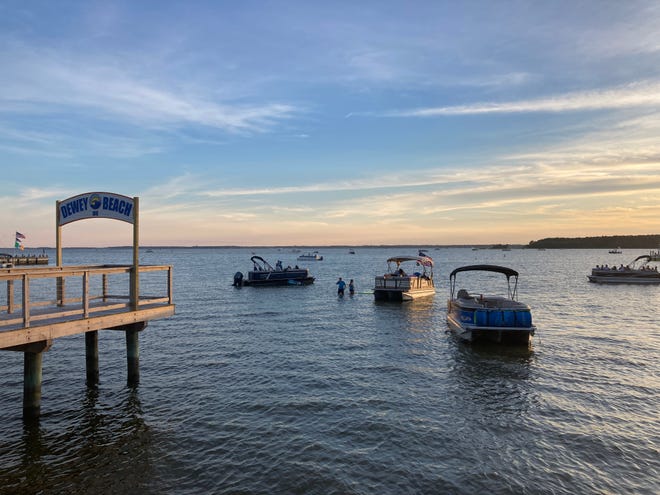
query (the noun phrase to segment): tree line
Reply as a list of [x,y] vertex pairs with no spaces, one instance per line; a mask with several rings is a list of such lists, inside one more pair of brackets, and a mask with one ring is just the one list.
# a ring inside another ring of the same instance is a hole
[[650,235],[627,235],[574,238],[565,238],[561,237],[551,238],[546,238],[535,241],[530,241],[527,247],[535,249],[541,248],[546,249],[612,249],[618,247],[624,249],[654,249],[660,247],[660,234],[654,234]]

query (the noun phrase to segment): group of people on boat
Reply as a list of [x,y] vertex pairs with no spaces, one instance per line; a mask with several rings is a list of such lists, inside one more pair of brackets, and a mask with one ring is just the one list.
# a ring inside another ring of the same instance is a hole
[[[341,278],[343,277],[339,277],[338,282],[337,280],[336,284],[338,288],[338,295],[339,297],[343,297],[345,290],[346,286],[346,282]],[[351,296],[355,294],[355,287],[354,280],[350,279],[348,286],[349,291],[349,295],[351,295]]]
[[[278,271],[296,270],[300,269],[299,268],[297,264],[293,269],[289,264],[285,269],[281,260],[278,260],[276,263],[275,270]],[[268,269],[261,266],[256,263],[254,263],[254,271],[268,271]]]
[[632,268],[628,265],[624,266],[622,263],[619,267],[614,266],[610,267],[606,264],[604,265],[596,265],[596,270],[613,271],[652,271],[657,272],[658,270],[657,266],[652,267],[647,265],[644,265],[639,268]]

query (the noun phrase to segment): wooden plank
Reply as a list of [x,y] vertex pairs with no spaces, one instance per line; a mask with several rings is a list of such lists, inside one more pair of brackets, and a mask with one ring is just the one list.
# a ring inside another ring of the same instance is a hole
[[82,304],[83,313],[83,317],[86,318],[89,316],[89,272],[85,272],[83,276],[82,299],[83,299]]
[[[67,309],[67,306],[58,306],[52,308],[48,311],[30,314],[30,324],[32,325],[39,321],[51,319],[61,319],[79,315],[84,318],[84,309],[82,306]],[[103,312],[115,311],[128,308],[131,302],[107,302],[88,306],[88,314]],[[140,307],[158,304],[169,305],[169,297],[157,297],[144,297],[140,299]],[[12,318],[0,317],[0,332],[4,326],[6,328],[22,323],[23,320],[22,315],[16,318]]]
[[166,318],[172,316],[175,311],[174,305],[167,305],[133,311],[95,317],[79,320],[61,322],[35,326],[29,328],[0,332],[0,349],[6,349],[12,347],[39,342],[96,330],[103,330],[124,325],[148,321],[154,319]]
[[30,304],[29,283],[29,279],[27,275],[24,275],[23,278],[22,302],[23,310],[23,324],[25,327],[29,327],[30,313]]

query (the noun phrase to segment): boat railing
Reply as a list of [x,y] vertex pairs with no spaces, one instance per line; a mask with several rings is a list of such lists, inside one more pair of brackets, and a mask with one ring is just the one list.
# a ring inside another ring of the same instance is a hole
[[376,277],[375,282],[375,288],[396,289],[406,290],[413,289],[418,289],[433,286],[432,280],[429,277],[412,275],[413,276],[402,276],[390,274],[384,274],[386,275]]

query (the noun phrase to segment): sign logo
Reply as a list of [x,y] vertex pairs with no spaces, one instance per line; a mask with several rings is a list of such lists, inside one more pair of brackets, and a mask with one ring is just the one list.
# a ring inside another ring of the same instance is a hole
[[93,194],[89,196],[91,197],[90,198],[89,202],[92,209],[96,210],[101,206],[102,202],[102,201],[101,197],[97,194]]

